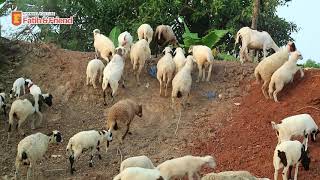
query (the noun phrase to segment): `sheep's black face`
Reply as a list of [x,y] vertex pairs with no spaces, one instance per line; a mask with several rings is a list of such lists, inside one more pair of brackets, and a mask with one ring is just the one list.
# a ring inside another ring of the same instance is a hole
[[55,135],[53,135],[57,143],[58,141],[58,143],[62,142],[62,136],[60,132],[58,131],[53,134]]
[[303,144],[303,147],[301,149],[301,158],[300,156],[301,162],[305,170],[308,171],[309,169],[310,162],[311,160],[308,156],[309,153],[307,148],[307,150],[305,150],[305,146]]
[[290,52],[292,52],[296,51],[296,48],[295,43],[291,43],[290,46]]
[[44,101],[48,106],[52,106],[52,101],[53,97],[50,93],[47,97],[44,97]]

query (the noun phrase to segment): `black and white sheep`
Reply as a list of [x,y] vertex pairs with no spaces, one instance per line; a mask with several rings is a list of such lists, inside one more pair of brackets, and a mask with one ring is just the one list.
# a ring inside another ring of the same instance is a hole
[[2,108],[3,110],[3,112],[6,119],[6,107],[5,98],[6,94],[4,93],[0,93],[0,108]]
[[31,84],[31,80],[29,79],[25,79],[21,77],[22,78],[19,78],[14,81],[12,89],[10,91],[10,98],[16,97],[20,97],[21,93],[22,90],[25,95],[26,93],[26,86],[27,88],[30,82]]

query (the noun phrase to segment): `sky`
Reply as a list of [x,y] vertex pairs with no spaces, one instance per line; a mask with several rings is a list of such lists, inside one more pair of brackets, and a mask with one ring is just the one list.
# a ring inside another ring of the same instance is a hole
[[303,61],[310,59],[320,62],[320,45],[316,43],[320,41],[320,0],[293,0],[286,6],[278,7],[277,12],[279,16],[284,18],[288,21],[294,22],[301,29],[296,33],[292,34],[293,39],[294,38],[297,49],[300,51],[303,57]]

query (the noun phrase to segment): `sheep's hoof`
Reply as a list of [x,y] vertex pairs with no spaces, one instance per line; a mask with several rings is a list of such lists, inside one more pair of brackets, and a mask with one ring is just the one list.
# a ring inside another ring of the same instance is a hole
[[122,88],[125,88],[125,86],[126,85],[122,84]]
[[101,161],[102,157],[99,153],[98,157]]
[[93,167],[93,163],[91,161],[89,164],[89,167]]
[[73,173],[77,170],[74,168],[72,168],[70,172],[71,174],[75,174]]

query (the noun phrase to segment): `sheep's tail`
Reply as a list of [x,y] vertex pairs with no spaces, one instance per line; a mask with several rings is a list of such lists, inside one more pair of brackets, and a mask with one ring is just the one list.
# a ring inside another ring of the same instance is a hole
[[178,91],[177,94],[177,98],[181,98],[182,96],[182,95],[181,91]]
[[260,83],[261,83],[262,79],[260,74],[257,68],[256,68],[254,72],[255,77],[257,82]]
[[242,45],[242,40],[240,32],[237,32],[236,39],[234,46],[235,48],[236,44],[238,44],[239,43],[241,47]]
[[9,123],[8,132],[12,132],[11,131],[13,125],[14,117],[15,113],[14,108],[11,108],[9,114]]

